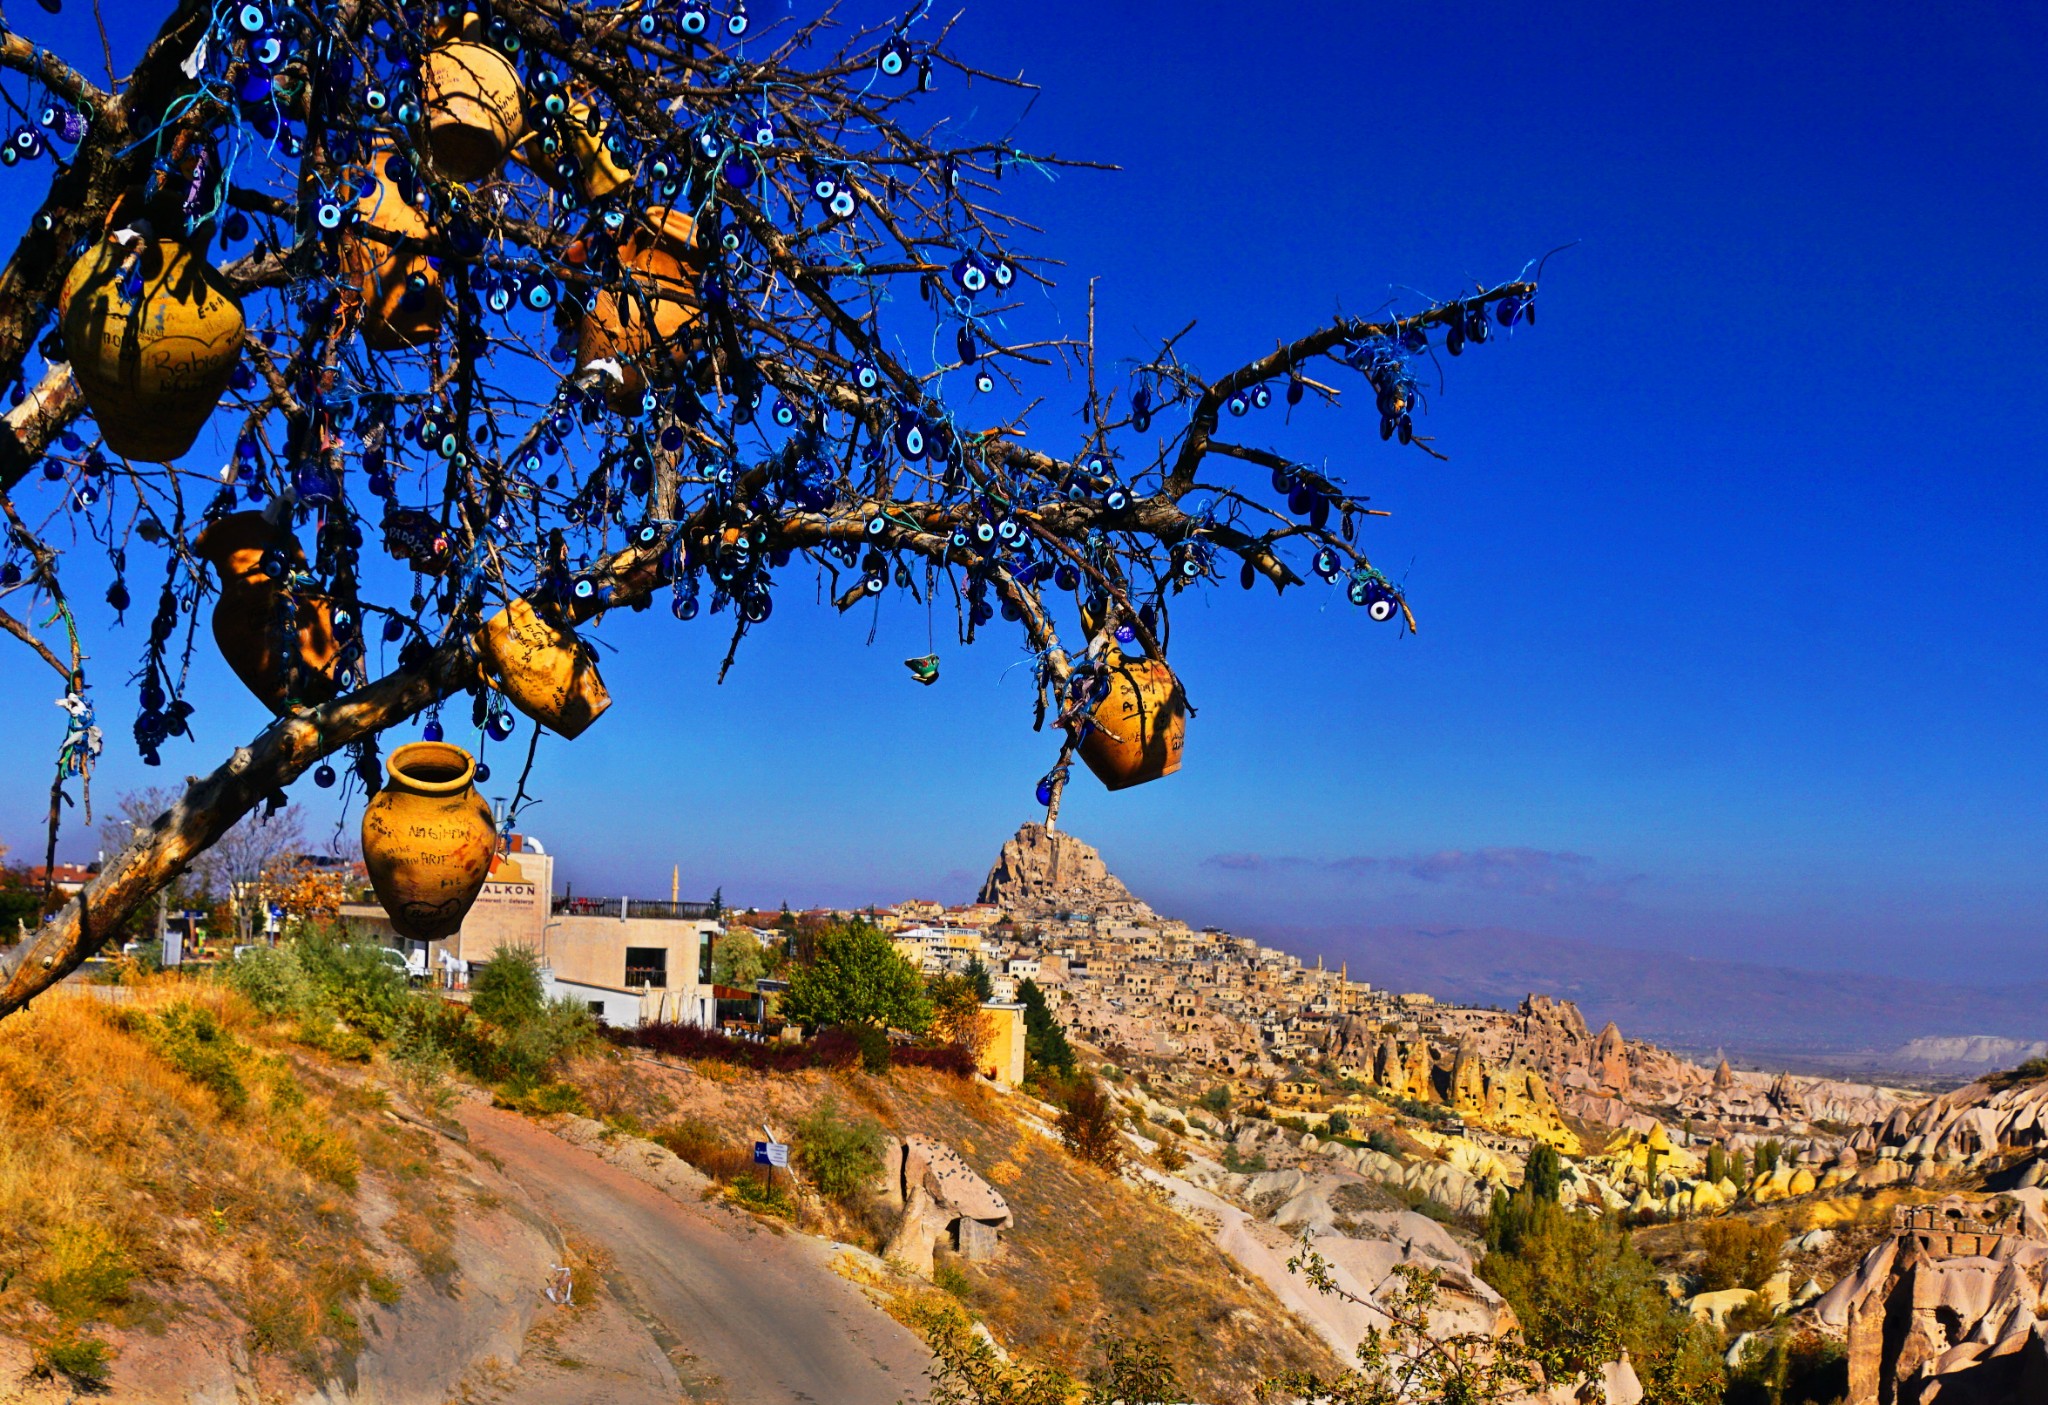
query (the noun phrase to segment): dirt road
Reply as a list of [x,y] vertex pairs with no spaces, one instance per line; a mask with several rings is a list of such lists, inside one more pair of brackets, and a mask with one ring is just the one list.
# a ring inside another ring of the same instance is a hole
[[927,1352],[919,1341],[829,1268],[826,1246],[805,1236],[776,1233],[714,1207],[683,1204],[514,1115],[469,1103],[460,1113],[475,1151],[490,1155],[568,1235],[602,1247],[612,1261],[606,1285],[667,1350],[692,1397],[735,1405],[889,1405],[925,1399]]

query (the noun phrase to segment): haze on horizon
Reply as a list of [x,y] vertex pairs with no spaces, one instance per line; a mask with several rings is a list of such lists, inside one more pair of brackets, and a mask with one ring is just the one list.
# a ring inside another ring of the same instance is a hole
[[[1286,442],[1395,514],[1364,528],[1375,559],[1406,584],[1422,633],[1402,640],[1334,601],[1221,591],[1180,618],[1172,654],[1198,709],[1181,775],[1113,797],[1079,777],[1061,819],[1160,911],[1246,930],[1488,925],[1694,955],[1982,983],[2048,979],[2048,483],[2041,472],[2048,396],[2027,276],[2044,262],[2048,15],[2017,5],[1943,11],[1735,6],[1695,15],[1611,4],[1567,15],[1466,4],[1402,10],[1304,3],[1280,19],[1242,7],[970,5],[958,48],[1045,86],[1023,128],[1038,147],[1120,163],[1121,173],[1015,178],[1065,272],[1053,305],[1078,331],[1095,274],[1104,348],[1126,358],[1199,317],[1184,354],[1214,367],[1322,314],[1501,280],[1552,248],[1537,327],[1466,355],[1426,419],[1449,463],[1379,444],[1362,417],[1300,411]],[[930,647],[922,612],[801,609],[794,597],[714,687],[724,633],[652,612],[606,621],[613,710],[580,742],[542,744],[528,819],[579,891],[665,894],[676,863],[685,893],[800,905],[969,896],[1057,748],[1031,731],[1028,674],[1006,633],[962,650],[939,619],[940,683],[918,689],[899,662]],[[159,772],[135,761],[121,657],[96,662],[107,745],[93,800],[209,768],[262,718],[201,636],[192,747],[173,743]],[[0,748],[0,833],[15,860],[40,861],[51,757],[63,727],[44,674],[0,672],[0,705],[37,722]],[[106,583],[78,552],[66,580],[90,616]],[[1081,391],[1054,380],[1036,423],[1064,423]],[[975,90],[962,120],[1006,128],[1014,113]],[[59,857],[90,859],[93,831],[72,811]],[[322,831],[333,800],[303,781],[294,793]],[[113,648],[141,651],[147,611],[133,611]]]

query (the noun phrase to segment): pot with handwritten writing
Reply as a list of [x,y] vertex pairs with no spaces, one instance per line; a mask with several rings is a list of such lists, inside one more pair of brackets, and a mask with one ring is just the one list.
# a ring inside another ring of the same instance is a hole
[[647,382],[646,367],[663,355],[679,365],[687,361],[693,342],[688,334],[702,312],[696,291],[700,258],[695,248],[695,220],[681,209],[653,208],[634,216],[618,254],[621,277],[600,287],[591,299],[589,312],[578,320],[578,367],[608,360],[618,368],[618,379],[607,381],[606,400],[616,413],[636,413]]
[[175,239],[149,239],[128,233],[125,239],[109,238],[88,249],[72,267],[60,293],[60,325],[74,375],[109,448],[129,459],[166,463],[188,452],[226,389],[242,348],[244,318],[234,293],[195,247]]
[[495,829],[489,805],[474,789],[475,759],[461,748],[441,742],[417,742],[398,747],[387,760],[388,783],[365,809],[362,824],[362,850],[374,890],[396,930],[407,938],[430,942],[456,933],[485,883],[495,847]]
[[524,714],[566,738],[576,738],[610,706],[611,698],[585,645],[573,632],[542,617],[525,597],[516,597],[484,626],[475,641],[484,677]]
[[1086,764],[1109,790],[1119,790],[1171,775],[1180,768],[1185,737],[1186,702],[1179,682],[1162,659],[1126,657],[1112,647],[1105,658],[1109,689],[1093,708],[1079,749]]

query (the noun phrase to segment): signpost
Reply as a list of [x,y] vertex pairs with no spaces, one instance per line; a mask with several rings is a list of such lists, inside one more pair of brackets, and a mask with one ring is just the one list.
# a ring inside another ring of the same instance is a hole
[[801,1194],[796,1175],[789,1163],[789,1145],[777,1139],[772,1127],[764,1123],[761,1128],[766,1139],[754,1143],[754,1163],[769,1166],[771,1179],[774,1169],[780,1168],[789,1176],[792,1202],[800,1225],[801,1222]]

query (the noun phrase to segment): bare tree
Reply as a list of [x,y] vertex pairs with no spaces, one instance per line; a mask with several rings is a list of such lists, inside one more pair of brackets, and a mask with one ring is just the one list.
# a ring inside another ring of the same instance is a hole
[[[20,387],[0,435],[0,489],[9,523],[0,598],[25,591],[61,645],[2,608],[0,625],[63,678],[73,719],[52,787],[51,829],[99,743],[77,612],[60,579],[67,540],[105,553],[117,576],[108,605],[129,608],[131,581],[155,583],[131,734],[146,763],[190,728],[186,688],[205,602],[256,645],[237,670],[280,716],[184,792],[31,940],[0,959],[4,1015],[84,961],[108,932],[302,776],[377,786],[379,733],[419,714],[508,740],[517,720],[479,670],[478,627],[509,600],[564,632],[663,595],[680,621],[723,617],[726,668],[778,602],[817,593],[842,609],[896,595],[951,614],[963,645],[1001,615],[1022,634],[1037,671],[1033,725],[1058,734],[1040,793],[1054,815],[1073,755],[1092,737],[1122,740],[1098,711],[1126,658],[1165,671],[1174,602],[1229,578],[1286,589],[1317,580],[1376,620],[1413,629],[1410,606],[1359,540],[1377,510],[1333,473],[1276,448],[1295,405],[1341,402],[1346,377],[1371,394],[1380,439],[1437,454],[1415,423],[1433,363],[1533,322],[1537,285],[1524,277],[1364,318],[1340,313],[1216,374],[1191,365],[1175,335],[1128,364],[1097,358],[1091,286],[1085,337],[1036,329],[1053,271],[1002,199],[1007,182],[1082,163],[1028,150],[984,114],[1029,89],[954,54],[923,8],[877,28],[749,13],[745,0],[587,6],[563,0],[480,0],[476,12],[407,0],[174,2],[130,74],[106,87],[11,23],[0,44],[11,103],[32,118],[11,139],[15,182],[48,177],[0,279],[0,378]],[[209,523],[249,534],[252,593],[210,575],[198,539]],[[189,314],[199,332],[173,360],[141,356],[142,306]],[[225,465],[189,462],[210,399],[235,449]],[[937,653],[908,662],[919,683],[937,678]],[[1048,413],[1045,389],[1081,403]]]

